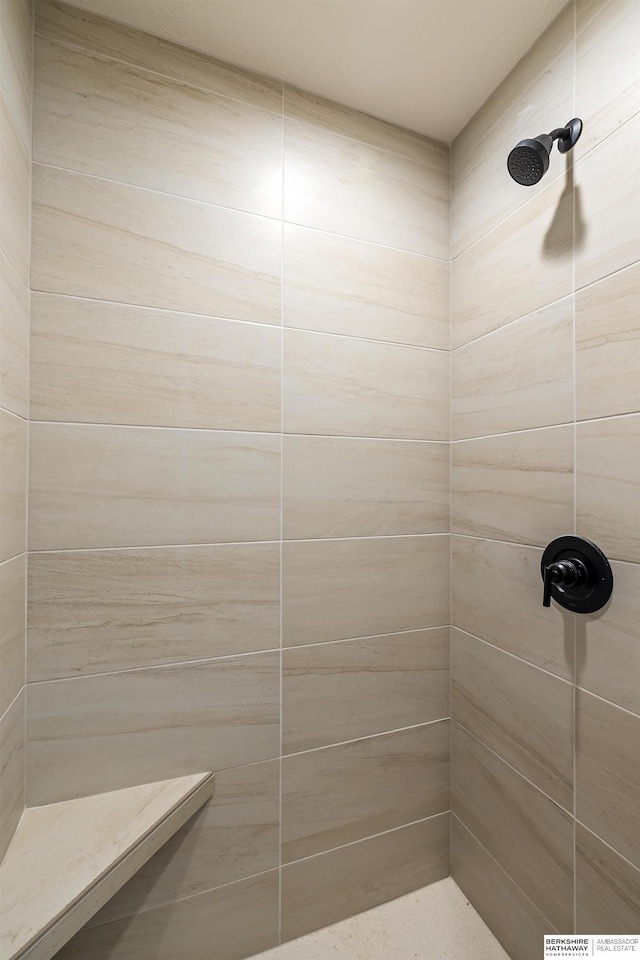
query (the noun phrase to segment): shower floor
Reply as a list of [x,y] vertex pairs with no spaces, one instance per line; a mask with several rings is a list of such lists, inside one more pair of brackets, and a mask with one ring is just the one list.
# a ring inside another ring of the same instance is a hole
[[366,912],[260,954],[260,960],[417,960],[511,960],[452,878],[447,878]]

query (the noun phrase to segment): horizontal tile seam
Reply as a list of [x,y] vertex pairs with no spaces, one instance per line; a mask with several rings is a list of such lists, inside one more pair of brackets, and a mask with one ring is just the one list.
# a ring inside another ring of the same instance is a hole
[[17,418],[34,425],[49,427],[107,428],[107,429],[168,431],[186,433],[196,433],[283,438],[289,437],[298,438],[344,440],[359,440],[380,442],[434,444],[448,447],[449,440],[403,437],[352,436],[336,434],[303,433],[275,430],[255,430],[211,427],[173,426],[167,425],[67,420],[52,420],[32,419],[28,421],[24,417],[5,410]]
[[[563,57],[569,55],[573,61],[572,53],[575,41],[572,28],[572,35],[570,40],[562,48],[557,55],[550,60],[545,57],[543,66],[521,90],[517,96],[509,95],[508,100],[508,104],[491,125],[487,127],[480,137],[475,141],[478,146],[491,134],[496,126],[503,121],[513,106],[523,99],[525,99],[527,94],[539,84],[540,80],[540,74],[548,70],[559,62]],[[453,185],[453,159],[455,139],[450,148],[452,160],[452,188],[454,189],[466,180],[469,174],[457,181],[457,184]],[[510,75],[528,55],[532,49],[531,47],[521,59],[504,79],[505,81]],[[555,21],[553,21],[537,39],[534,44],[542,40]],[[499,86],[491,96],[498,92]],[[469,120],[470,124],[476,115]],[[482,110],[482,105],[478,111]]]
[[[542,193],[563,176],[567,177],[567,183],[571,182],[565,169],[542,189],[531,197],[525,200],[513,211],[503,217],[482,234],[451,258],[452,264],[477,244],[488,237],[493,231],[517,214],[527,205],[540,197]],[[573,168],[573,191],[581,185],[577,181],[577,174],[580,169],[580,164],[588,158],[597,150],[605,144],[621,130],[640,116],[640,111],[636,111],[632,116],[628,118],[614,130],[591,147],[575,161]],[[572,246],[575,246],[575,239],[572,234]]]
[[[506,539],[498,539],[484,536],[480,536],[456,531],[452,531],[451,538],[458,538],[476,541],[485,541],[490,543],[501,544],[542,551],[546,543],[535,544],[518,541],[513,541]],[[609,555],[608,559],[617,564],[623,564],[634,567],[640,566],[640,560],[630,560],[626,558],[620,558]]]
[[[245,319],[181,311],[170,308],[110,299],[83,296],[69,293],[63,293],[39,289],[34,287],[30,292],[37,297],[60,299],[75,300],[85,303],[97,303],[116,307],[121,306],[129,309],[169,315],[180,319],[195,318],[208,321],[243,325],[276,332],[288,331],[347,339],[393,346],[408,347],[438,353],[449,354],[449,348],[436,347],[396,340],[385,340],[346,333],[339,333],[307,327],[299,327],[286,323],[270,323]],[[29,293],[29,288],[24,282],[11,263],[7,260],[13,271]],[[428,321],[428,317],[420,318]],[[37,336],[37,331],[33,331]]]
[[11,271],[16,279],[24,289],[27,294],[31,294],[31,289],[29,283],[25,281],[12,261],[4,250],[0,246],[0,258]]
[[26,549],[18,553],[0,560],[0,568],[11,563],[16,560],[22,558],[26,558],[27,554]]
[[[586,687],[582,687],[579,683],[576,683],[576,690],[593,698],[615,709],[632,717],[640,723],[640,713],[638,713],[594,692]],[[578,708],[576,704],[576,717],[578,712]]]
[[[329,644],[357,642],[368,639],[374,640],[389,636],[401,636],[405,634],[421,633],[426,631],[447,629],[447,626],[429,626],[407,631],[400,631],[390,634],[376,635],[368,637],[358,637],[293,646],[280,646],[279,640],[276,646],[215,656],[195,658],[188,660],[165,660],[159,663],[145,664],[108,670],[85,672],[62,676],[42,678],[31,678],[28,670],[25,686],[29,686],[67,681],[80,680],[120,674],[175,667],[194,667],[200,665],[243,657],[250,657],[274,653],[284,653],[288,650],[309,649]],[[27,632],[34,629],[27,621]],[[424,722],[437,722],[448,717],[443,717],[433,721]]]
[[440,262],[449,265],[451,261],[443,257],[438,257],[432,254],[426,254],[420,251],[401,247],[395,247],[370,240],[354,234],[342,234],[324,229],[319,228],[311,224],[301,222],[285,218],[282,223],[299,227],[303,227],[323,233],[329,236],[334,236],[363,243],[367,243],[375,247],[392,250],[401,253],[409,254],[423,257],[427,259]]
[[[22,696],[26,695],[26,683],[23,683],[18,692],[13,698],[9,704],[4,711],[0,715],[0,724],[2,724],[6,718],[8,714],[15,705],[20,698]],[[23,742],[26,742],[26,738],[24,738]]]
[[[0,405],[0,412],[14,418],[24,424],[28,426],[31,422],[28,417],[11,410],[5,406]],[[439,441],[445,443],[447,441]]]
[[477,641],[491,648],[495,651],[515,660],[522,664],[532,668],[539,672],[560,682],[571,688],[575,685],[573,682],[562,677],[503,648],[493,643],[475,635],[459,627],[455,623],[451,625],[457,630],[469,638]]
[[[640,263],[640,259],[636,259],[631,262],[612,270],[600,277],[576,288],[575,291],[576,297],[583,294],[587,291],[589,291],[594,287],[624,272],[633,268],[637,268]],[[576,344],[577,351],[581,348]]]
[[[160,77],[164,80],[234,103],[239,103],[280,119],[282,115],[282,106],[271,109],[261,106],[250,100],[231,96],[164,72],[100,51],[93,47],[70,41],[48,33],[39,26],[37,18],[33,36],[63,48],[70,49],[92,58],[121,64],[154,77]],[[218,59],[165,40],[168,45],[176,47],[191,54],[210,60],[211,64],[226,70],[231,67],[243,73],[243,68]],[[284,101],[284,82],[272,77],[246,70],[247,80],[274,84],[280,87],[280,93],[274,92],[275,96],[279,96]],[[158,41],[164,38],[156,37],[134,27],[130,27],[126,24],[109,21],[110,25],[130,30],[151,41]],[[104,19],[108,19],[88,11],[81,11]]]
[[412,724],[408,726],[395,728],[358,737],[343,741],[332,742],[303,750],[282,753],[281,758],[283,762],[291,758],[317,753],[321,751],[327,751],[339,747],[343,747],[368,741],[377,741],[383,738],[410,731],[425,729],[432,726],[440,724],[447,724],[451,722],[450,716],[445,716],[416,724]]
[[[15,113],[3,89],[0,86],[0,109],[3,102],[14,133],[18,139],[23,152],[30,164],[32,159],[31,150],[31,146],[25,142],[21,131],[19,122]],[[10,49],[10,54],[14,63],[13,53]]]
[[575,291],[571,292],[527,313],[516,317],[501,324],[491,330],[465,341],[457,346],[452,346],[451,351],[452,357],[474,344],[491,337],[499,337],[500,333],[515,326],[516,325],[532,319],[544,311],[565,301],[571,301],[575,295]]
[[[429,260],[434,260],[449,265],[449,260],[443,257],[438,257],[418,251],[380,243],[350,234],[343,234],[333,231],[323,230],[308,224],[279,217],[273,217],[222,204],[178,194],[171,193],[147,186],[89,173],[40,160],[33,159],[31,166],[55,170],[77,177],[83,177],[101,182],[112,184],[129,188],[133,190],[142,190],[160,196],[214,208],[233,212],[241,216],[252,217],[275,224],[279,224],[282,228],[287,224],[312,230],[331,236],[370,244],[376,247],[419,256]],[[40,205],[40,201],[33,198],[32,209]],[[281,276],[277,282],[283,282]],[[97,221],[91,221],[95,225]]]
[[639,874],[639,881],[640,879],[640,865],[635,864],[605,840],[597,833],[586,825],[583,821],[576,817],[576,824],[580,826],[605,846],[613,853]]
[[[426,167],[446,176],[448,172],[448,167],[440,166],[426,160],[419,160],[405,153],[398,152],[374,143],[368,140],[346,134],[329,126],[306,119],[302,119],[287,113],[286,83],[284,84],[284,118],[286,122],[299,124],[301,126],[310,127],[351,142],[356,143],[367,148],[381,152],[415,164],[422,168]],[[399,135],[406,133],[419,138],[420,134],[406,128],[398,127]],[[380,123],[387,122],[356,110],[355,112],[366,119],[372,119]],[[449,146],[442,141],[435,141],[436,144],[441,144],[449,155]],[[300,91],[315,96],[311,91]],[[285,151],[286,149],[286,136],[285,138]]]
[[457,438],[452,440],[452,446],[502,437],[526,434],[536,432],[552,430],[565,429],[574,425],[574,420],[568,420],[563,422],[539,426],[522,428],[517,430],[509,430],[492,434],[475,436],[471,437]]
[[[124,552],[129,551],[170,549],[261,545],[277,545],[281,543],[280,538],[265,540],[225,541],[185,543],[109,546],[76,547],[56,549],[30,549],[15,556],[19,556],[28,551],[28,555],[50,555],[76,553]],[[383,536],[331,538],[318,538],[305,540],[281,541],[285,544],[290,543],[323,543],[332,542],[341,543],[346,541],[401,540],[450,537],[450,532],[440,533],[408,535],[407,534]]]
[[[149,906],[144,904],[136,907],[133,913],[127,913],[82,928],[84,932],[95,930],[125,921],[142,914],[147,914],[187,901],[191,901],[220,890],[233,887],[246,882],[272,874],[279,874],[279,868],[277,864],[265,870],[222,884],[218,884],[188,895],[176,897],[172,899],[164,899]],[[160,846],[158,853],[162,850]]]
[[53,684],[65,684],[93,680],[104,677],[146,673],[150,671],[189,668],[196,668],[211,664],[239,660],[269,656],[280,654],[280,646],[263,649],[185,661],[172,661],[142,666],[130,667],[96,673],[91,673],[40,680],[27,680],[26,687],[31,688],[49,686]]
[[[526,783],[549,801],[566,817],[569,822],[573,822],[574,818],[573,813],[548,794],[519,770],[492,748],[483,740],[462,723],[453,716],[451,720],[452,726],[452,736],[454,727],[458,727],[485,749]],[[452,752],[452,766],[453,764],[453,750]],[[452,790],[452,803],[453,801],[453,788]]]
[[530,905],[541,918],[548,924],[550,932],[555,933],[559,932],[535,903],[522,889],[490,851],[484,845],[460,817],[452,811],[452,818],[458,822],[472,838],[513,886]]
[[[282,226],[283,222],[281,218],[253,212],[226,205],[184,195],[172,193],[148,186],[121,180],[68,167],[33,158],[33,166],[50,170],[55,170],[76,177],[80,177],[104,183],[113,184],[135,190],[140,190],[155,195],[222,210],[230,211],[242,216],[255,218]],[[33,208],[43,206],[42,202],[34,197],[33,202]],[[67,211],[63,208],[57,208],[57,212],[68,216]],[[101,227],[100,221],[90,220],[91,225]],[[279,283],[282,278],[278,278]]]
[[420,534],[402,534],[341,537],[311,538],[295,540],[286,540],[281,541],[277,539],[263,540],[202,542],[171,544],[154,544],[76,547],[53,549],[28,549],[28,554],[60,554],[111,551],[120,551],[137,550],[197,547],[225,546],[230,545],[239,546],[248,544],[273,543],[293,544],[306,543],[317,543],[383,540],[409,540],[450,537],[449,531]]
[[370,841],[370,840],[394,833],[401,830],[447,816],[448,817],[451,812],[449,808],[427,817],[418,819],[378,833],[327,849],[300,859],[283,863],[282,868],[283,871],[290,867],[318,858],[330,853]]
[[307,644],[283,645],[283,652],[288,650],[311,649],[337,644],[356,642],[366,640],[374,640],[398,636],[410,635],[432,630],[432,631],[448,629],[452,624],[439,624],[439,625],[420,627],[407,630],[393,631],[388,633],[341,638]]

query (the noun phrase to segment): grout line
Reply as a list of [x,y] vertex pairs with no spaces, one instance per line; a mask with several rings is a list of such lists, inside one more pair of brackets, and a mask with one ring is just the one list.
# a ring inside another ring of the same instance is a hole
[[[294,123],[304,127],[309,127],[331,136],[335,136],[370,150],[378,151],[416,165],[422,168],[427,168],[441,175],[448,173],[447,169],[425,160],[419,160],[404,153],[398,153],[389,149],[359,138],[349,136],[335,129],[307,119],[303,119],[287,114],[285,108],[285,122]],[[426,137],[425,140],[431,144],[440,144],[450,153],[450,147],[447,143]],[[397,127],[397,132],[407,132],[413,134],[419,139],[422,135],[408,128]],[[365,113],[364,117],[370,117],[375,121],[382,123],[389,122]],[[354,112],[362,114],[358,109],[346,107],[354,110]],[[312,91],[301,91],[314,96]]]
[[282,760],[288,760],[291,758],[333,749],[337,747],[348,746],[353,744],[371,740],[375,740],[385,737],[413,730],[425,729],[436,724],[451,723],[451,717],[441,717],[435,719],[403,727],[398,727],[391,730],[387,730],[359,737],[352,738],[348,740],[328,743],[321,746],[309,748],[305,750],[298,750],[283,755]]
[[471,639],[475,640],[527,666],[539,671],[544,674],[560,682],[569,686],[573,686],[572,680],[567,679],[516,654],[492,642],[470,633],[466,630],[454,624],[454,628]]
[[26,722],[26,682],[18,692],[13,698],[5,709],[0,716],[0,725],[4,721],[8,714],[14,706],[21,696],[25,695],[25,724]]
[[[575,536],[577,529],[577,378],[576,278],[576,213],[575,190],[575,162],[573,152],[569,157],[572,174],[572,255],[571,261],[572,281],[572,358],[573,442],[573,531]],[[577,658],[577,620],[575,612],[572,617],[573,625],[573,666],[572,709],[571,716],[572,728],[570,732],[572,748],[572,818],[572,910],[573,932],[577,932],[576,838],[576,813],[577,799],[576,752],[577,708],[576,686],[578,681]],[[577,0],[573,0],[573,65],[572,116],[577,116],[576,99],[577,41]]]
[[519,323],[536,318],[542,312],[558,305],[573,296],[573,291],[567,294],[541,306],[530,312],[516,317],[499,325],[491,330],[470,339],[462,343],[455,347],[451,347],[452,353],[457,353],[472,345],[489,337],[496,336],[506,329],[510,328]]
[[[76,177],[81,177],[128,188],[132,190],[140,190],[160,196],[233,212],[241,216],[245,216],[281,224],[280,218],[237,208],[223,204],[181,194],[177,194],[140,184],[116,179],[34,159],[31,166],[55,170]],[[375,247],[413,255],[444,263],[449,263],[443,257],[439,257],[416,250],[393,246],[369,240],[350,234],[345,234],[318,228],[312,224],[304,223],[294,220],[285,220],[284,223],[320,232],[326,235],[368,244]],[[63,208],[62,213],[68,214]]]
[[[453,570],[453,550],[454,546],[452,533],[453,523],[453,395],[454,388],[453,373],[453,340],[452,317],[453,290],[451,260],[451,243],[453,227],[453,201],[454,193],[452,148],[449,152],[449,285],[449,451],[449,533],[450,537],[449,548],[449,658],[449,680],[448,685],[449,705],[449,717],[452,717],[453,689],[453,644],[452,640],[454,575]],[[453,794],[454,754],[453,745],[453,722],[451,722],[449,741],[450,760],[449,781],[449,806],[452,812]],[[450,815],[449,834],[449,873],[451,876],[453,863],[453,819]]]
[[551,796],[495,750],[488,745],[485,741],[475,734],[463,723],[453,717],[452,724],[458,727],[479,744],[520,778],[542,795],[558,809],[568,820],[573,821],[572,813],[565,807]]
[[520,886],[490,851],[476,836],[465,823],[457,814],[453,813],[453,817],[473,839],[506,878],[518,891],[522,896],[533,908],[539,916],[543,918],[548,925],[550,933],[560,933],[543,913],[530,897]]
[[7,565],[18,559],[22,557],[26,558],[27,554],[26,548],[19,553],[6,558],[0,561],[0,567]]
[[640,713],[637,713],[596,693],[577,684],[576,687],[576,691],[589,696],[613,708],[618,710],[635,719],[640,721]]
[[640,874],[640,866],[634,863],[621,853],[592,829],[590,828],[578,818],[577,822],[580,826],[604,845],[618,857]]
[[356,642],[367,640],[376,640],[391,637],[398,637],[402,636],[446,629],[450,628],[450,624],[440,624],[442,625],[429,626],[400,630],[388,633],[359,636],[320,641],[303,644],[284,645],[283,650],[287,651],[292,650],[314,648],[337,644]]
[[[154,430],[190,433],[194,432],[214,434],[252,436],[261,437],[281,437],[282,431],[278,430],[255,430],[212,427],[169,426],[165,425],[64,420],[47,420],[33,419],[28,422],[49,427],[69,427],[114,428],[128,430]],[[315,439],[325,439],[343,441],[372,441],[379,442],[433,444],[444,446],[448,444],[447,440],[406,437],[387,437],[285,432],[284,436],[289,437]],[[25,422],[25,418],[6,409],[9,414]]]
[[[94,48],[49,34],[38,29],[37,18],[33,37],[42,39],[51,44],[74,50],[88,57],[106,61],[112,61],[145,73],[160,77],[182,87],[192,88],[208,95],[217,97],[278,117],[283,110],[272,110],[249,101],[218,92],[212,88],[203,87],[190,81],[142,65],[129,60],[125,60],[108,53],[104,53]],[[249,78],[254,78],[261,82],[266,81],[284,86],[282,80],[239,67],[198,51],[147,33],[135,27],[111,19],[103,14],[94,14],[87,10],[80,10],[82,14],[90,13],[101,20],[107,20],[109,24],[142,35],[145,39],[150,38],[173,47],[178,47],[207,61],[206,66],[216,65],[228,71],[230,66],[245,74]]]
[[196,658],[188,660],[163,661],[159,663],[144,663],[130,667],[123,667],[110,670],[82,673],[66,676],[27,680],[26,684],[35,684],[54,683],[79,680],[120,674],[168,668],[196,666],[216,662],[275,653],[280,653],[280,662],[285,651],[312,648],[335,644],[358,642],[362,640],[374,640],[392,636],[398,637],[407,634],[420,633],[430,630],[440,630],[445,628],[440,626],[403,631],[393,634],[387,634],[364,637],[358,637],[293,646],[276,646],[241,652]]
[[446,816],[450,816],[450,811],[447,809],[423,818],[398,825],[398,826],[342,844],[296,860],[290,861],[284,864],[284,868],[318,858],[330,853],[360,844],[376,838],[394,833],[398,831]]
[[[164,549],[175,549],[238,546],[244,546],[266,544],[278,545],[279,541],[272,539],[259,541],[227,541],[174,544],[121,545],[93,547],[74,547],[58,549],[29,549],[29,554],[45,555],[79,553],[96,553],[118,551],[130,551]],[[326,543],[331,542],[342,543],[347,541],[402,540],[424,539],[448,537],[448,533],[421,534],[349,537],[338,538],[334,537],[286,540],[282,543]]]
[[493,434],[455,439],[452,443],[457,444],[519,434],[529,433],[535,431],[550,430],[558,428],[574,427],[576,428],[582,425],[598,423],[613,420],[625,419],[640,416],[640,411],[635,410],[628,412],[611,414],[598,417],[586,418],[578,420],[572,419],[563,422],[539,426],[523,428],[518,430],[511,430]]
[[284,225],[286,177],[285,172],[286,139],[285,130],[285,87],[282,83],[282,152],[281,173],[282,177],[281,198],[281,311],[280,358],[280,432],[281,436],[280,453],[280,534],[279,557],[279,644],[280,648],[279,661],[279,730],[278,837],[278,943],[282,943],[283,915],[282,880],[282,850],[283,846],[282,825],[283,767],[282,759],[283,751],[283,617],[284,610],[283,599],[284,476],[284,298],[286,277],[285,272],[285,236]]
[[29,421],[28,416],[24,416],[0,404],[0,412],[14,418],[24,424],[28,425]]

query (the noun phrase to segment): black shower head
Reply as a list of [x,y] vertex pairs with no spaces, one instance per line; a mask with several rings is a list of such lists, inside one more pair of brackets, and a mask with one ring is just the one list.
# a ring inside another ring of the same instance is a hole
[[576,118],[572,120],[563,128],[557,128],[549,134],[542,134],[533,139],[526,139],[519,142],[509,155],[507,163],[509,174],[519,184],[529,186],[538,183],[546,172],[549,166],[550,155],[554,140],[558,140],[558,148],[560,152],[565,153],[572,148],[577,141],[582,130],[582,121]]

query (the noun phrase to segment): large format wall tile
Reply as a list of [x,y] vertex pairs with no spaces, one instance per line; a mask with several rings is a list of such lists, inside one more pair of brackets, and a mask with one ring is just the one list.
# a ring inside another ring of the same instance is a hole
[[0,446],[2,453],[0,460],[0,563],[25,551],[26,519],[27,447],[27,423],[20,418],[0,409]]
[[576,413],[579,420],[596,418],[640,411],[640,307],[640,264],[636,264],[582,290],[576,295]]
[[640,675],[640,565],[613,561],[611,565],[614,579],[614,590],[610,601],[604,611],[585,617],[577,617],[577,674],[576,681],[579,686],[622,707],[640,715],[640,685],[637,680]]
[[13,835],[23,811],[25,803],[24,788],[25,784],[24,765],[25,693],[22,690],[10,707],[0,718],[0,861],[4,855]]
[[29,630],[28,679],[37,681],[224,656],[280,647],[279,582],[280,544],[268,544],[232,544],[149,549],[40,553],[32,553],[29,562]]
[[550,923],[464,826],[454,815],[452,834],[452,876],[499,941],[508,951],[513,960],[540,960],[544,935],[556,932]]
[[31,144],[32,59],[32,38],[33,28],[31,12],[31,0],[5,0],[0,6],[0,88],[8,105],[11,114],[25,146],[29,151]]
[[452,261],[452,342],[455,347],[494,330],[510,321],[529,314],[571,293],[572,287],[573,267],[573,193],[570,181],[564,176],[550,185]]
[[[547,69],[574,39],[574,11],[571,4],[567,4],[551,24],[535,42],[483,104],[458,135],[452,147],[452,183],[455,190],[473,165],[476,147],[484,137],[490,137],[497,124],[515,102],[527,102],[526,95],[529,88],[539,88]],[[502,155],[502,162],[506,168],[506,156]],[[527,136],[532,134],[527,127]]]
[[634,867],[579,823],[576,826],[576,929],[577,933],[601,934],[604,930],[609,934],[627,935],[636,930],[640,913],[640,870]]
[[635,177],[630,175],[630,168],[640,153],[640,115],[637,115],[576,164],[576,240],[582,234],[582,241],[576,243],[575,284],[578,289],[637,261],[640,250],[640,196]]
[[227,960],[240,960],[271,948],[278,943],[279,919],[278,901],[279,893],[278,870],[264,874],[138,913],[134,916],[95,927],[84,927],[56,956],[56,960],[126,960],[173,960],[177,957],[187,957],[191,960],[210,960],[214,943],[216,955]]
[[443,625],[449,622],[449,536],[285,542],[283,546],[283,644],[293,646],[332,640],[363,637]]
[[449,266],[448,262],[285,223],[284,232],[284,321],[287,326],[442,349],[449,348]]
[[573,922],[573,817],[540,792],[478,741],[454,724],[452,747],[452,810],[483,846],[488,850],[535,905],[558,929],[570,929]]
[[449,531],[449,444],[440,443],[355,439],[328,437],[285,437],[283,449],[283,531],[287,539],[441,533]]
[[542,581],[540,572],[541,550],[535,547],[455,536],[452,547],[452,619],[455,626],[570,681],[573,677],[574,615],[554,603],[546,610],[542,605]]
[[385,343],[377,343],[302,331],[286,330],[284,337],[284,426],[288,433],[401,438],[448,441],[449,437],[449,358],[447,352]]
[[449,868],[449,813],[444,813],[426,820],[313,857],[284,867],[282,873],[282,939],[288,940],[366,910],[447,876]]
[[36,805],[197,772],[221,769],[276,757],[279,737],[279,653],[268,653],[42,683],[30,684],[27,765],[28,803]]
[[285,187],[284,216],[287,221],[430,256],[449,259],[449,177],[447,172],[299,122],[287,120],[285,124]]
[[396,125],[286,84],[284,90],[284,113],[287,118],[305,122],[411,159],[448,171],[449,165],[448,149],[445,144]]
[[281,223],[228,209],[35,164],[33,180],[33,218],[32,283],[35,290],[118,301],[201,314],[270,323],[280,323],[280,297]]
[[585,825],[640,868],[640,806],[638,802],[640,787],[640,757],[638,749],[640,738],[640,717],[582,691],[577,692],[576,764],[576,815]]
[[638,509],[640,494],[640,415],[620,417],[578,424],[576,442],[576,504],[578,533],[596,542],[609,558],[640,562],[640,513]]
[[571,809],[573,802],[573,688],[570,684],[485,643],[454,629],[452,640],[452,717],[470,732],[566,809]]
[[635,0],[615,0],[606,4],[600,2],[598,13],[577,37],[576,50],[576,102],[580,104],[580,115],[584,122],[584,128],[578,147],[578,157],[583,155],[638,112],[640,104],[640,77],[637,67],[637,39],[640,34],[640,7]]
[[31,415],[33,419],[243,430],[280,431],[281,334],[277,328],[131,306],[35,293],[32,298],[31,383]]
[[283,717],[283,753],[290,753],[350,740],[447,717],[450,711],[449,692],[449,627],[428,630],[285,649],[283,653]]
[[280,438],[263,434],[241,434],[126,427],[34,424],[31,429],[30,452],[30,548],[36,550],[97,547],[272,540],[279,538]]
[[176,833],[86,925],[95,926],[186,897],[276,868],[279,864],[279,761],[273,760],[219,772],[215,778],[215,794],[205,807]]
[[449,807],[450,753],[450,722],[445,721],[287,757],[282,760],[282,848],[283,863],[299,859],[441,813]]
[[282,122],[281,117],[136,67],[38,38],[36,45],[36,88],[34,124],[34,160],[65,168],[276,218],[280,217],[282,205]]
[[566,165],[562,157],[554,156],[548,177],[525,189],[508,176],[505,163],[509,153],[518,141],[549,129],[550,114],[567,117],[573,116],[573,82],[574,46],[567,35],[567,45],[553,61],[544,61],[538,74],[526,89],[507,104],[505,111],[487,135],[468,145],[464,155],[455,147],[454,186],[452,195],[451,254],[455,257],[547,186],[551,179],[563,175]]
[[0,90],[0,142],[2,146],[0,157],[0,248],[25,283],[29,284],[30,210],[30,188],[31,168],[30,159],[24,144],[15,126],[4,98]]
[[0,564],[0,717],[5,712],[23,687],[25,680],[25,623],[26,569],[25,557],[21,555]]
[[452,353],[452,426],[454,439],[458,439],[563,423],[573,420],[573,299],[567,298],[456,350]]
[[573,530],[573,484],[574,431],[572,426],[561,426],[472,440],[460,441],[452,446],[452,530],[457,533],[541,545],[545,545],[555,537]]
[[54,0],[45,0],[37,5],[36,32],[67,44],[111,57],[197,87],[280,114],[282,109],[282,86],[280,82],[215,59],[185,47],[141,32],[126,26]]
[[[26,418],[28,412],[29,366],[29,289],[0,250],[0,406]],[[15,0],[21,4],[24,0]]]

